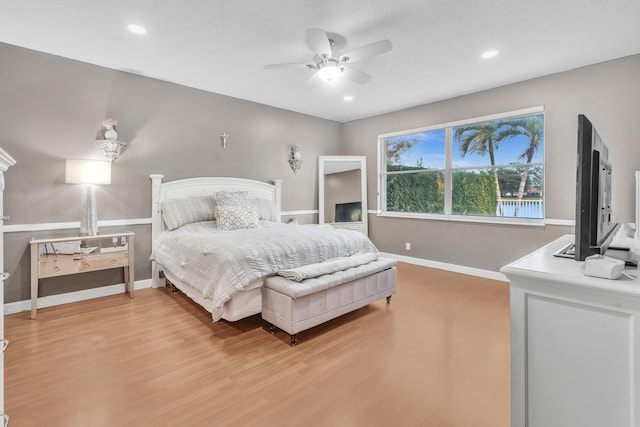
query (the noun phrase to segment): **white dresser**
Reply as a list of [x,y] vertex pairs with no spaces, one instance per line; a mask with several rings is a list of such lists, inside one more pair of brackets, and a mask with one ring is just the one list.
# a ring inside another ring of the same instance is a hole
[[[573,235],[567,235],[501,269],[510,281],[511,333],[511,427],[640,427],[640,280],[624,277],[618,280],[606,280],[583,275],[584,262],[577,262],[572,259],[553,257],[553,253],[573,241]],[[627,272],[637,278],[639,272],[634,269]]]
[[[15,160],[0,147],[0,276],[0,280],[4,285],[4,281],[8,278],[8,274],[4,273],[4,264],[3,251],[4,247],[3,232],[3,223],[5,219],[3,209],[4,174],[9,167],[15,164]],[[2,353],[0,353],[0,414],[1,420],[5,426],[8,422],[8,418],[5,413],[4,408],[4,351],[8,343],[4,336],[4,286],[0,293],[0,340]]]

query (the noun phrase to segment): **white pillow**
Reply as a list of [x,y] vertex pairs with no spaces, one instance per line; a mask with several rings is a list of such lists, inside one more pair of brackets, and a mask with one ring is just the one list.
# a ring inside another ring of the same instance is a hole
[[217,221],[218,229],[223,230],[230,230],[254,228],[258,228],[258,217],[254,206],[217,206]]
[[248,206],[251,204],[248,191],[239,191],[233,192],[225,191],[216,192],[215,198],[218,206]]
[[166,200],[162,202],[161,207],[162,214],[166,225],[169,230],[173,230],[183,225],[195,222],[214,220],[215,216],[216,201],[213,196],[197,196],[192,197]]
[[251,199],[252,204],[256,207],[256,211],[259,219],[266,221],[279,222],[280,218],[278,217],[276,205],[273,201],[261,198],[256,197]]

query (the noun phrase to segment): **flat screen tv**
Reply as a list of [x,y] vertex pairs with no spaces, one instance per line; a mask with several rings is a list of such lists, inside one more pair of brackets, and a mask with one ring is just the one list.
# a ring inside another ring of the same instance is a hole
[[605,252],[619,225],[611,221],[611,165],[608,158],[608,148],[604,143],[593,125],[586,116],[579,114],[578,119],[577,164],[576,208],[575,241],[575,259],[581,261],[591,255]]
[[362,220],[362,207],[361,202],[340,203],[335,204],[335,222],[353,222]]

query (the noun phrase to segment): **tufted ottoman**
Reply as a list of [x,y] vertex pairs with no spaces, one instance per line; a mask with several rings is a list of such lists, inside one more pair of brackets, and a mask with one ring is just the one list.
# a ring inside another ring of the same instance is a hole
[[388,304],[396,289],[396,259],[379,258],[367,264],[297,282],[277,275],[266,279],[262,291],[262,318],[271,324],[271,332],[275,334],[276,326],[289,334],[292,346],[297,343],[297,333],[357,309],[386,296]]

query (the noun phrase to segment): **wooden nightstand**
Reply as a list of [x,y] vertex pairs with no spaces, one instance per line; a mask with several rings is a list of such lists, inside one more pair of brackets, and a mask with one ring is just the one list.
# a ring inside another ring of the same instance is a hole
[[81,236],[50,238],[34,238],[30,241],[31,249],[31,320],[36,318],[39,279],[114,268],[123,268],[125,277],[125,291],[129,292],[130,298],[134,298],[134,232],[126,232],[88,236]]

